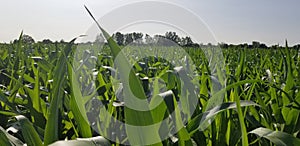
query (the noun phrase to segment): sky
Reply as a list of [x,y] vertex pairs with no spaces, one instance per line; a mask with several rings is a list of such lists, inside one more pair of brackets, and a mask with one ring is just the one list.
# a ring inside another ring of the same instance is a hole
[[167,31],[175,31],[182,35],[189,35],[194,40],[199,43],[218,42],[233,43],[231,44],[250,43],[253,41],[258,41],[270,45],[278,44],[283,45],[286,38],[291,46],[300,43],[300,4],[300,0],[250,0],[183,0],[150,0],[146,1],[136,0],[45,0],[12,0],[6,1],[2,0],[0,11],[0,42],[9,42],[15,39],[20,35],[21,31],[31,36],[38,41],[45,39],[70,41],[73,38],[83,34],[86,34],[91,37],[99,32],[95,28],[95,24],[84,8],[84,4],[89,8],[100,23],[110,34],[119,31],[126,33],[127,32],[139,31],[150,34],[163,34]]

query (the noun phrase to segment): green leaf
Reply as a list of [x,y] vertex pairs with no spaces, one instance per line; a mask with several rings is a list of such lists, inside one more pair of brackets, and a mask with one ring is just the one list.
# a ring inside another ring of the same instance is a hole
[[72,45],[76,39],[76,38],[66,45],[66,46],[60,55],[58,60],[54,69],[53,78],[53,88],[50,95],[50,100],[51,98],[50,104],[51,102],[50,107],[48,111],[47,121],[45,130],[44,141],[45,145],[47,145],[54,142],[54,141],[59,140],[59,125],[61,125],[62,120],[59,120],[60,115],[62,110],[62,106],[64,94],[64,90],[66,82],[66,78],[65,78],[68,66],[67,65],[67,57],[71,51],[72,49]]
[[0,145],[7,146],[12,146],[11,142],[10,141],[7,136],[8,132],[7,134],[4,129],[1,127],[0,128]]
[[[179,145],[183,146],[188,145],[192,145],[191,137],[190,136],[187,130],[184,126],[184,124],[182,120],[181,115],[179,108],[175,108],[174,113],[175,111],[175,117],[172,117],[175,119],[174,123],[175,121],[175,126],[178,131],[177,136],[178,134],[179,142],[178,140]],[[174,103],[174,107],[177,107],[178,105],[176,100],[174,96],[173,99]]]
[[[220,105],[215,107],[210,110],[207,111],[203,113],[198,115],[195,117],[188,123],[187,128],[187,129],[190,134],[191,135],[197,131],[198,130],[204,130],[207,126],[207,122],[213,118],[215,116],[221,112],[222,112],[229,109],[236,109],[237,107],[236,103],[234,102],[226,102],[228,103],[223,103]],[[255,103],[251,101],[241,101],[240,104],[241,107],[250,106],[260,106]]]
[[284,132],[270,130],[270,129],[259,127],[261,128],[253,129],[255,130],[248,132],[254,134],[255,134],[260,137],[265,138],[269,140],[273,143],[278,146],[296,146],[300,145],[300,139],[296,138],[291,135]]
[[[244,118],[240,103],[239,89],[238,87],[240,86],[236,86],[233,91],[232,93],[232,97],[233,96],[237,106],[237,111],[240,125],[241,129],[242,137],[242,145],[244,146],[248,146],[248,142],[247,131],[244,120]],[[235,76],[237,77],[237,81],[238,81],[242,80],[243,70],[244,70],[244,66],[246,59],[245,51],[243,50],[241,50],[239,61],[240,61],[238,67],[237,67]]]
[[[129,141],[131,145],[146,145],[153,144],[153,141],[150,139],[160,139],[158,133],[157,129],[157,133],[153,133],[146,131],[142,130],[138,127],[144,126],[148,126],[154,124],[145,93],[142,85],[140,80],[135,74],[135,73],[131,68],[131,66],[123,53],[118,45],[113,39],[99,24],[88,9],[89,8],[85,7],[87,11],[92,18],[95,22],[100,30],[103,34],[107,41],[113,55],[115,63],[120,73],[121,82],[123,83],[123,87],[125,98],[124,100],[127,105],[134,105],[141,109],[142,107],[143,111],[138,111],[129,107],[125,106],[125,111],[124,109],[125,114],[126,130]],[[137,105],[136,101],[140,101]],[[138,98],[135,100],[133,99]]]
[[21,129],[22,133],[22,135],[27,145],[34,146],[39,146],[43,145],[41,140],[38,134],[34,128],[33,125],[25,116],[20,115],[15,117],[20,124]]
[[4,103],[4,105],[8,106],[10,109],[11,110],[16,113],[17,113],[16,109],[15,108],[14,104],[13,104],[9,101],[7,96],[3,94],[3,93],[0,89],[0,101]]
[[99,136],[98,137],[86,138],[80,138],[80,139],[78,138],[77,140],[61,141],[54,142],[53,144],[49,145],[50,146],[111,146],[110,142],[103,137]]
[[34,80],[30,75],[24,74],[23,77],[25,80],[31,83],[34,83],[35,82],[35,78]]
[[0,110],[0,114],[2,115],[9,116],[16,116],[19,115],[15,113],[10,111],[6,111]]
[[71,91],[70,108],[73,113],[75,119],[78,125],[79,131],[82,137],[91,137],[92,135],[91,129],[89,124],[88,121],[84,104],[85,104],[83,98],[80,87],[78,86],[80,85],[78,81],[77,80],[76,74],[70,64],[68,64],[68,69],[70,81]]
[[3,52],[0,54],[1,58],[1,60],[5,60],[8,56],[9,54],[8,53],[8,49],[5,49],[4,52]]
[[[290,109],[289,107],[285,107],[291,102],[289,96],[291,96],[291,91],[295,84],[293,75],[292,70],[292,58],[290,52],[290,51],[288,48],[288,46],[285,47],[285,51],[284,53],[282,52],[283,57],[285,54],[285,59],[284,61],[286,69],[286,78],[285,85],[283,89],[283,91],[286,93],[282,93],[282,97],[283,105],[284,106],[281,111],[284,119],[286,123],[285,124],[287,125],[284,130],[290,133],[294,132],[294,127],[299,115],[299,110]],[[287,93],[289,94],[284,94]]]
[[34,119],[33,122],[35,122],[38,126],[43,127],[45,124],[46,123],[44,115],[46,116],[46,105],[44,101],[44,100],[41,99],[40,94],[40,80],[39,71],[39,67],[36,68],[34,65],[34,61],[31,62],[31,67],[33,71],[34,75],[34,85],[33,89],[28,88],[30,87],[24,86],[24,87],[28,94],[30,98],[29,100],[31,105],[30,110],[30,112]]
[[38,66],[40,67],[47,72],[49,72],[53,69],[51,68],[54,68],[54,66],[46,61],[46,60],[43,59],[45,58],[42,59],[38,61],[37,62]]
[[[167,106],[173,105],[173,103],[169,104],[165,102],[169,100],[167,99],[173,98],[173,92],[170,90],[169,90],[165,92],[152,97],[151,101],[150,102],[150,108],[152,109],[151,112],[153,117],[153,121],[156,123],[162,121],[166,112],[168,107]],[[159,82],[157,81],[159,80],[155,79],[155,84]]]
[[25,144],[22,141],[11,135],[4,130],[6,129],[3,129],[0,125],[0,145],[3,146],[22,146]]

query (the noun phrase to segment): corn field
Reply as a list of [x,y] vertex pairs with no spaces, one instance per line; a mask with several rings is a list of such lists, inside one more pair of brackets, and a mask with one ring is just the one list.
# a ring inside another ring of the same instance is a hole
[[[135,52],[125,48],[136,48],[145,52],[151,51],[139,46],[127,46],[122,48],[99,26],[107,40],[100,53],[93,53],[97,46],[76,44],[75,39],[67,43],[26,43],[22,41],[22,34],[16,43],[0,44],[0,145],[51,145],[55,146],[62,145],[213,145],[289,145],[300,145],[300,57],[299,50],[286,47],[279,47],[275,49],[260,49],[232,48],[222,49],[224,59],[221,63],[225,65],[221,68],[213,67],[211,59],[206,57],[205,48],[184,48],[194,65],[194,72],[187,72],[188,64],[192,64],[169,53],[164,54],[171,57],[182,66],[174,66],[171,62],[160,57],[150,56],[143,58],[136,58]],[[145,102],[141,108],[148,109],[140,111],[125,105],[137,104],[132,99],[133,95]],[[157,46],[160,50],[171,51],[172,47]],[[154,125],[150,128],[139,128]],[[181,78],[189,79],[181,81]],[[127,84],[124,78],[128,79]]]

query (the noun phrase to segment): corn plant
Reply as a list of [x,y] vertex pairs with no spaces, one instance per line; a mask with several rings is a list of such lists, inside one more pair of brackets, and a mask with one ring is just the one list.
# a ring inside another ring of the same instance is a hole
[[[215,67],[212,57],[206,57],[215,52],[209,52],[210,48],[183,48],[192,61],[188,61],[170,53],[175,47],[159,46],[148,48],[144,46],[119,46],[94,18],[90,11],[86,8],[88,12],[106,38],[107,42],[100,51],[97,45],[76,44],[75,39],[67,43],[27,43],[22,41],[23,32],[16,43],[0,44],[0,145],[117,145],[253,145],[300,145],[300,94],[299,90],[300,82],[300,61],[299,50],[289,48],[287,42],[285,47],[279,47],[271,49],[253,48],[234,48],[222,49],[224,68]],[[157,54],[171,58],[178,62],[178,67],[167,60],[154,54],[145,57],[137,58],[140,53],[150,54],[153,48],[157,49]],[[132,109],[128,105],[135,105],[135,98],[142,100],[141,104],[136,106],[144,110]],[[191,68],[191,64],[195,64],[195,72],[190,72],[186,69]],[[76,62],[78,58],[82,59]]]

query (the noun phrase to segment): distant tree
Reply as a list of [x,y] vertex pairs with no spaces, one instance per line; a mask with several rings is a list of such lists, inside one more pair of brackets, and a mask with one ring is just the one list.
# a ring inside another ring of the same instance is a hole
[[267,49],[268,48],[267,45],[263,44],[265,43],[256,42],[258,41],[253,41],[252,44],[252,48],[258,48]]
[[228,48],[234,48],[236,46],[234,44],[230,44],[229,43]]
[[207,43],[208,48],[209,47],[212,47],[214,45],[211,43]]
[[13,44],[19,43],[17,42],[20,40],[16,39],[13,41]]
[[62,38],[59,43],[66,43]]
[[34,39],[30,36],[25,34],[22,36],[22,40],[24,43],[28,43],[31,44],[35,43]]
[[118,45],[124,45],[124,35],[122,33],[118,32],[113,35],[113,36],[116,41]]
[[132,36],[133,34],[133,41],[139,44],[141,44],[143,40],[143,33],[139,33],[133,32]]
[[178,44],[180,44],[181,40],[180,37],[175,33],[177,32],[166,32],[165,34],[165,38],[170,40]]
[[146,34],[145,37],[145,42],[146,44],[150,44],[154,43],[154,41],[152,37],[150,35]]
[[237,48],[250,48],[248,44],[247,43],[243,43],[243,44],[234,45],[236,49]]
[[222,48],[227,49],[229,47],[228,44],[222,42],[222,43],[219,44],[220,48]]
[[127,45],[133,42],[133,34],[131,33],[127,34],[125,34],[125,41],[124,45]]
[[252,47],[255,48],[259,48],[260,47],[260,43],[256,41],[253,41],[252,43]]
[[173,44],[174,42],[170,40],[166,39],[166,37],[162,35],[154,35],[153,40],[153,42],[159,45],[168,46],[174,45]]
[[41,42],[44,44],[49,44],[54,43],[49,39],[45,39]]
[[98,34],[95,39],[94,43],[101,43],[105,42],[105,40],[102,34]]
[[278,43],[277,45],[274,45],[270,46],[270,49],[278,49],[280,47]]
[[259,45],[259,48],[266,49],[268,48],[267,45],[266,45],[262,43]]
[[193,43],[192,39],[188,36],[184,37],[181,39],[181,45],[184,46],[190,47],[193,46],[194,43]]
[[192,47],[196,48],[200,48],[200,44],[197,43],[193,43]]
[[298,45],[294,45],[293,48],[296,49],[300,49],[300,44],[296,44]]

